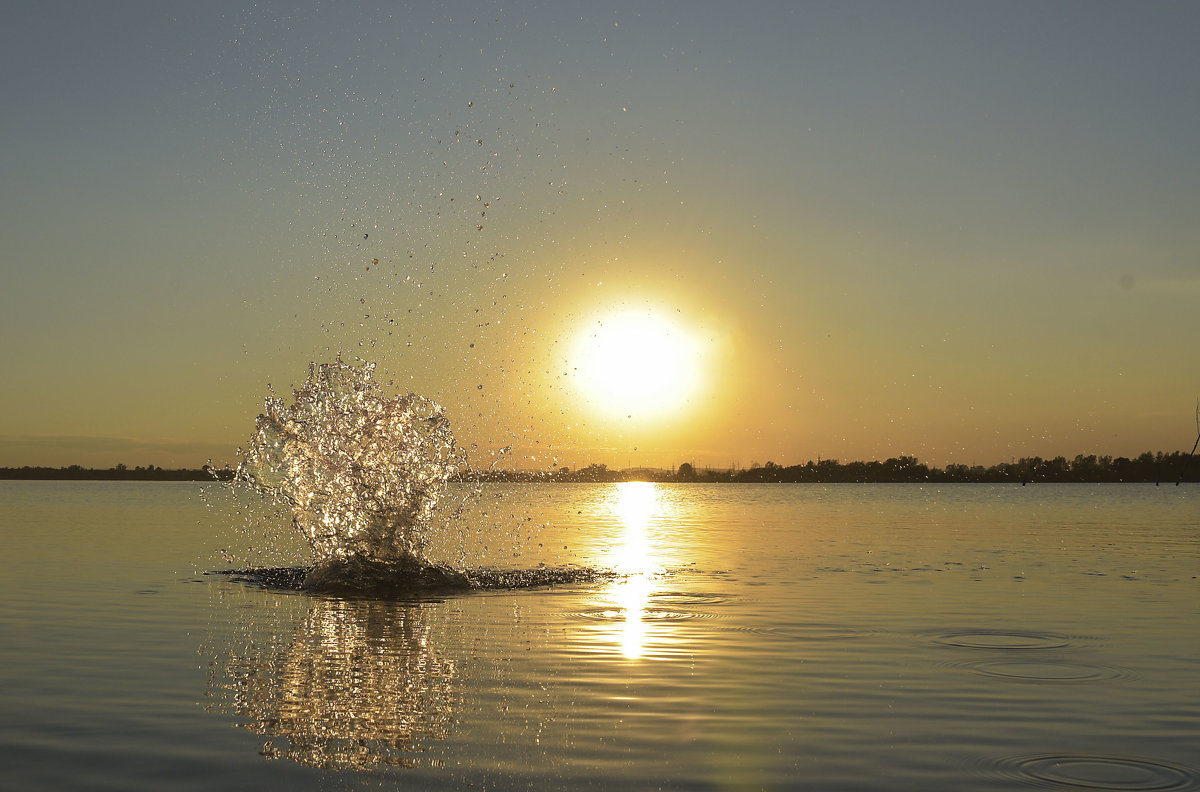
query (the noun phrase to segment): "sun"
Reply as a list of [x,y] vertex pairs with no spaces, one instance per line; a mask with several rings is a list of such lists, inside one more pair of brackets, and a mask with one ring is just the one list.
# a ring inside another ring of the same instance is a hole
[[701,381],[701,348],[694,336],[677,323],[654,311],[626,309],[601,315],[578,335],[571,355],[573,371],[580,396],[602,413],[632,418],[658,418],[683,408],[697,390]]

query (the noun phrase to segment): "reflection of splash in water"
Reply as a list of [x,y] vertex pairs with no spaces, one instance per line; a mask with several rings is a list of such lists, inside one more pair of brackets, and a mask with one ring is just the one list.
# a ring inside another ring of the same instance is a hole
[[212,681],[214,698],[242,718],[244,727],[269,739],[262,753],[270,758],[285,757],[306,765],[325,767],[367,767],[382,764],[412,764],[410,756],[430,741],[446,739],[453,721],[455,662],[438,654],[438,643],[422,605],[360,600],[314,599],[289,646],[263,647],[249,640],[244,648],[225,657]]

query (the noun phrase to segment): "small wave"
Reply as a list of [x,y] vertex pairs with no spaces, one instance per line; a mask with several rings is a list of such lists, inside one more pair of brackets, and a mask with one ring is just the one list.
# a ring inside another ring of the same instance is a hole
[[639,620],[649,622],[676,622],[717,618],[717,614],[706,611],[706,607],[723,604],[730,601],[730,597],[715,593],[691,592],[669,590],[650,594],[644,604],[634,609],[616,606],[594,608],[565,614],[570,617],[591,621],[624,621],[635,614]]
[[726,604],[732,600],[731,596],[715,593],[672,591],[663,591],[653,595],[651,599],[655,604],[667,604],[675,606],[705,606]]
[[984,661],[958,664],[958,667],[986,676],[1032,682],[1091,682],[1114,681],[1136,678],[1132,672],[1115,667],[1068,661],[1058,661],[1010,659]]
[[758,635],[785,640],[802,641],[836,641],[858,639],[875,631],[834,623],[806,622],[790,624],[785,626],[750,626],[738,629]]
[[471,570],[465,573],[472,590],[498,590],[538,588],[561,585],[601,583],[617,579],[620,575],[611,571],[577,566],[559,567],[550,567],[546,566],[527,569],[505,570],[481,569]]
[[939,634],[932,637],[934,643],[957,648],[1001,650],[1039,650],[1064,648],[1072,645],[1069,637],[1047,633],[982,629],[972,629]]
[[1050,789],[1115,790],[1133,792],[1183,792],[1200,789],[1200,775],[1194,769],[1162,761],[1136,757],[1081,754],[1040,754],[1005,757],[993,763],[993,768],[1004,776]]
[[715,618],[712,614],[694,611],[678,610],[671,610],[653,607],[640,608],[635,610],[618,607],[585,610],[572,613],[568,615],[590,621],[613,621],[620,622],[625,621],[632,615],[636,615],[640,621],[651,622],[678,622],[699,619]]
[[232,581],[264,589],[283,591],[291,590],[298,591],[302,589],[304,580],[313,567],[285,567],[215,570],[204,574],[211,575],[221,575],[227,577]]

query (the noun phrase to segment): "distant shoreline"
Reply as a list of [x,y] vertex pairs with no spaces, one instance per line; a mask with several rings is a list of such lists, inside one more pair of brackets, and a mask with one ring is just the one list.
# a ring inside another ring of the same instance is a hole
[[[770,462],[745,469],[729,470],[698,468],[686,462],[674,470],[647,468],[617,470],[598,463],[574,470],[562,468],[556,471],[499,471],[465,472],[455,477],[455,481],[519,483],[561,483],[647,481],[666,483],[1142,483],[1200,482],[1200,461],[1185,453],[1146,453],[1135,458],[1079,455],[1072,459],[1030,457],[990,466],[948,465],[944,468],[929,467],[913,457],[902,456],[883,461],[841,463],[836,460],[811,461],[801,465],[785,466]],[[74,465],[62,468],[40,467],[0,468],[0,480],[129,481],[231,481],[235,472],[231,468],[165,469],[156,466],[128,468],[122,464],[105,470]]]
[[17,468],[0,468],[0,480],[49,480],[82,481],[228,481],[233,478],[233,471],[227,468],[169,469],[154,467],[128,469],[123,467],[103,469],[84,468],[77,465],[64,468],[38,467],[28,466]]

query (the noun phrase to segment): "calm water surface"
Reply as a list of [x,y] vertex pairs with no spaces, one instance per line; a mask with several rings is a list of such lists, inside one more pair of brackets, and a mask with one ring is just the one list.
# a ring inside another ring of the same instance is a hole
[[496,567],[578,564],[621,572],[612,583],[481,593],[404,603],[324,598],[258,589],[207,572],[239,565],[302,563],[303,551],[277,519],[235,502],[215,484],[0,482],[0,596],[0,789],[579,789],[1200,789],[1200,488],[1148,485],[977,486],[843,485],[508,485],[489,488],[463,518],[463,531],[434,542],[444,559]]

